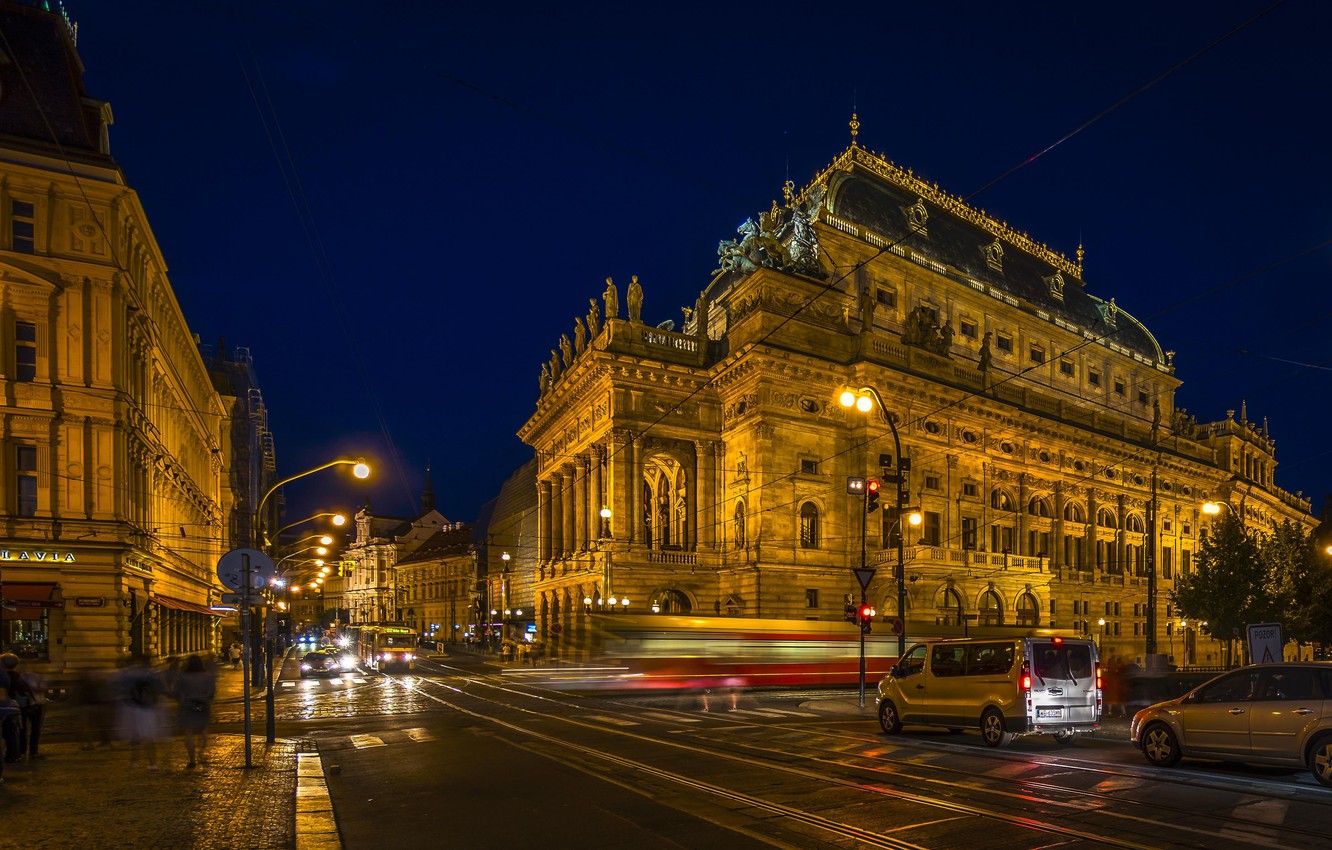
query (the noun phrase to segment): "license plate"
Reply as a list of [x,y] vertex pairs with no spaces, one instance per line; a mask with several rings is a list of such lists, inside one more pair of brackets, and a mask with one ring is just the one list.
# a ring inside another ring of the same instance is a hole
[[1038,708],[1036,711],[1036,717],[1039,719],[1063,718],[1063,708]]

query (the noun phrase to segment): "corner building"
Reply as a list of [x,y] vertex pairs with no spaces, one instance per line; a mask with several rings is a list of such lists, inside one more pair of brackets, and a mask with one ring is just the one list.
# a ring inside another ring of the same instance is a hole
[[[1220,663],[1220,645],[1169,609],[1169,592],[1211,527],[1203,502],[1222,502],[1264,531],[1288,519],[1312,526],[1308,501],[1276,486],[1273,439],[1241,410],[1202,424],[1174,405],[1179,380],[1173,360],[1147,328],[1114,301],[1087,291],[1080,248],[1072,261],[858,145],[854,119],[851,146],[801,190],[788,183],[784,198],[719,246],[720,266],[680,328],[643,322],[643,287],[632,281],[620,316],[621,290],[612,282],[542,368],[538,408],[519,434],[537,453],[538,527],[534,581],[540,637],[557,652],[574,653],[587,632],[587,612],[627,596],[632,612],[690,613],[705,616],[841,620],[846,597],[859,598],[855,567],[877,568],[867,593],[883,631],[898,609],[898,526],[905,527],[902,571],[907,635],[964,633],[971,626],[1049,627],[1096,635],[1104,656],[1143,661],[1154,601],[1156,652],[1182,664]],[[883,480],[881,510],[866,514],[864,496],[847,494],[850,476]],[[838,395],[847,388],[873,387],[883,401],[867,414],[840,406]],[[894,476],[902,474],[907,505],[923,513],[920,527],[899,523]],[[901,458],[895,450],[889,414],[901,439]],[[1148,599],[1152,564],[1157,575],[1155,600]]]
[[5,48],[0,67],[0,418],[0,584],[3,650],[19,653],[27,669],[50,676],[115,666],[134,656],[153,658],[214,650],[219,640],[217,618],[209,609],[221,590],[213,570],[227,540],[224,508],[229,444],[222,439],[229,412],[216,391],[167,278],[166,265],[139,199],[109,152],[110,106],[86,95],[72,26],[62,14],[34,5],[0,1]]

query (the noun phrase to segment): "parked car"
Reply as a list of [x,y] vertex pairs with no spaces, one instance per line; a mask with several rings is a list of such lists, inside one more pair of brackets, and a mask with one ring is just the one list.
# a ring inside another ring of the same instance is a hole
[[1097,729],[1102,708],[1102,688],[1094,641],[1050,635],[1032,635],[1009,638],[974,638],[947,640],[911,646],[878,685],[876,697],[880,727],[888,734],[898,734],[904,725],[936,725],[955,731],[978,727],[987,746],[1007,746],[1016,735],[1051,734],[1062,743],[1070,743],[1084,732]]
[[313,651],[304,655],[301,661],[300,672],[302,679],[310,676],[333,675],[339,674],[342,669],[338,657],[322,651]]
[[1164,768],[1177,764],[1182,757],[1214,759],[1270,765],[1307,767],[1322,785],[1332,787],[1332,661],[1259,664],[1222,674],[1178,698],[1153,705],[1134,714],[1129,735],[1150,763]]

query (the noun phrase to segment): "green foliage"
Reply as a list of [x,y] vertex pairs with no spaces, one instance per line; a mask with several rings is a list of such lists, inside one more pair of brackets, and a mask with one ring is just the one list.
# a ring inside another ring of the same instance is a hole
[[1332,644],[1332,559],[1316,549],[1310,535],[1303,526],[1288,521],[1266,533],[1247,529],[1231,510],[1220,516],[1210,537],[1204,539],[1194,559],[1195,571],[1179,579],[1170,597],[1183,618],[1208,622],[1207,631],[1220,640],[1227,640],[1250,623],[1280,622],[1288,640]]

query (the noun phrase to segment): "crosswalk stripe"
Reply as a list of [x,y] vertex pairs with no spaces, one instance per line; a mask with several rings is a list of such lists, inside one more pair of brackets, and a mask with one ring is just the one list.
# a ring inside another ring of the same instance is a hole
[[283,681],[285,682],[281,682],[281,686],[285,688],[291,688],[295,687],[295,682],[287,681]]
[[636,721],[632,721],[614,717],[604,716],[589,716],[588,719],[595,720],[619,726],[634,726],[639,725]]
[[814,717],[819,716],[814,713],[790,710],[786,709],[777,709],[766,709],[767,711],[774,712],[780,715],[800,717]]
[[434,740],[434,737],[427,729],[419,727],[405,730],[405,733],[413,740],[419,742]]
[[732,713],[765,717],[770,718],[779,718],[784,715],[767,710],[741,709],[728,709],[728,713]]
[[350,681],[358,684],[362,684],[366,683],[367,679],[363,677],[353,677]]
[[349,736],[352,744],[358,748],[363,748],[385,746],[385,742],[377,736],[366,734]]

